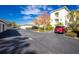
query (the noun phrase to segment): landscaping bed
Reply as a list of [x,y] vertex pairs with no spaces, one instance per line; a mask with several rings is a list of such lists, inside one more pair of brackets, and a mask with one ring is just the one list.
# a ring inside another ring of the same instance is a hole
[[73,30],[71,27],[66,28],[66,31],[65,36],[72,37],[73,38],[74,37],[79,38],[79,31],[76,29]]
[[71,37],[77,37],[77,34],[73,32],[66,32],[65,35]]

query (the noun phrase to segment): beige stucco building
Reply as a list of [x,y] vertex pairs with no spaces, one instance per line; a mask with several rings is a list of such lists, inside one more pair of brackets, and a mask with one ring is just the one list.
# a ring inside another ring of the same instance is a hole
[[50,15],[51,21],[50,21],[52,26],[55,27],[56,25],[56,24],[60,22],[61,24],[62,22],[64,26],[67,26],[67,22],[69,22],[69,19],[67,17],[68,13],[70,12],[68,8],[65,6],[56,10],[52,11]]
[[26,24],[19,27],[22,29],[26,29],[31,28],[35,25],[33,24]]
[[8,26],[8,22],[7,22],[4,20],[0,19],[0,33],[7,30],[9,27]]

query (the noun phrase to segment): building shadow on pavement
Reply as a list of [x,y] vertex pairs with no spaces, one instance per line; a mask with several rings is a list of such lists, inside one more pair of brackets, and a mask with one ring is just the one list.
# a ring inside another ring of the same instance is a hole
[[11,40],[0,40],[0,54],[37,54],[36,51],[29,49],[30,46],[30,42],[29,44],[26,40],[25,42],[25,38],[20,38],[22,39],[16,38],[18,39],[14,38]]
[[[36,51],[35,51],[31,49],[29,49],[30,45],[31,44],[26,41],[30,38],[26,37],[21,36],[21,35],[17,30],[11,29],[12,30],[8,30],[2,33],[0,33],[0,54],[37,54]],[[14,38],[2,39],[3,38],[7,38],[8,37],[12,37]]]
[[0,39],[8,37],[18,36],[22,36],[21,35],[17,30],[11,29],[6,31],[5,31],[1,33],[0,34]]

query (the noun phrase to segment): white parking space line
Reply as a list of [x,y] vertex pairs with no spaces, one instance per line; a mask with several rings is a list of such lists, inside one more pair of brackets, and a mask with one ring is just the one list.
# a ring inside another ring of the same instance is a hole
[[29,40],[34,40],[31,38],[29,38]]

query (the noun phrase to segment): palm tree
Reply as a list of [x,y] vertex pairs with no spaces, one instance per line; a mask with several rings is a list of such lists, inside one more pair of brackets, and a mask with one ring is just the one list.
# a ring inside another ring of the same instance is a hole
[[70,22],[71,22],[75,20],[76,12],[74,11],[70,11],[68,15],[67,14],[67,19],[68,17]]
[[68,15],[67,16],[67,17],[69,20],[68,24],[70,28],[71,27],[74,31],[75,24],[76,26],[75,20],[76,22],[76,13],[78,12],[74,11],[70,11]]
[[69,27],[71,27],[73,32],[77,33],[77,34],[79,38],[79,10],[75,11],[71,11],[67,16],[69,19]]

